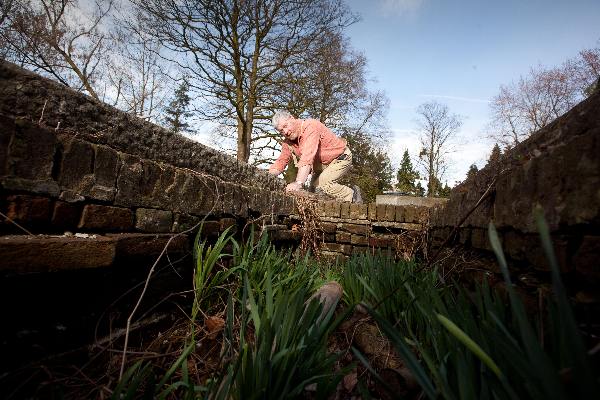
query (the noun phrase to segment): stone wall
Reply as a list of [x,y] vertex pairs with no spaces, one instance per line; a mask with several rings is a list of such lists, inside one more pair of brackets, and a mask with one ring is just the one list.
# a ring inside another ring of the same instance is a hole
[[492,194],[472,214],[460,228],[453,242],[484,250],[491,250],[487,237],[488,224],[491,220],[498,229],[504,249],[510,259],[532,265],[540,271],[548,271],[548,263],[542,251],[532,212],[534,207],[542,206],[552,237],[559,262],[564,272],[572,272],[583,281],[600,283],[600,265],[598,261],[600,254],[600,93],[596,93],[504,155],[499,162],[487,165],[472,178],[454,188],[446,205],[433,211],[431,219],[431,237],[438,242],[442,241],[460,221],[474,206],[489,187]]

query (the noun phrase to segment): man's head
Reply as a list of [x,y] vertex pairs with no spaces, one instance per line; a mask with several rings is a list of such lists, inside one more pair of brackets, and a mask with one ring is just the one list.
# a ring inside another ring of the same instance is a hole
[[275,128],[278,131],[288,139],[293,140],[297,138],[298,134],[296,130],[296,119],[288,112],[284,110],[279,110],[275,112],[272,118],[272,124]]

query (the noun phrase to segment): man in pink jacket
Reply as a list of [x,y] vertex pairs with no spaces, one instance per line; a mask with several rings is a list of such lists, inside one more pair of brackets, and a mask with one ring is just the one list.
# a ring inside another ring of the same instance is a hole
[[318,189],[340,201],[348,201],[358,203],[362,203],[360,191],[356,185],[352,188],[339,184],[338,180],[348,173],[352,165],[352,154],[346,144],[345,140],[338,137],[321,122],[314,119],[303,120],[294,118],[288,111],[277,111],[272,118],[273,125],[285,138],[280,156],[269,168],[270,173],[277,175],[281,173],[292,157],[298,170],[295,181],[287,185],[286,191],[295,191],[300,190],[307,179],[308,175],[312,173],[311,187]]

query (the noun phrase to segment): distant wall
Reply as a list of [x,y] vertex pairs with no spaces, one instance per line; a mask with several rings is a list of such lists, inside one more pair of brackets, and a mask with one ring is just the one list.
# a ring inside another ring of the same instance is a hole
[[433,210],[431,220],[431,237],[434,242],[443,240],[458,223],[474,206],[489,187],[492,194],[463,224],[453,241],[473,248],[491,250],[487,237],[488,222],[492,221],[498,229],[504,250],[511,259],[527,263],[542,271],[548,271],[548,263],[543,254],[532,214],[533,208],[538,205],[543,208],[551,233],[559,262],[564,272],[572,272],[583,281],[600,283],[600,174],[600,93],[596,93],[504,155],[503,159],[497,163],[488,165],[475,175],[453,189],[449,200],[445,206]]
[[404,205],[411,205],[427,207],[432,207],[444,204],[449,200],[446,198],[429,197],[413,196],[403,195],[387,194],[381,195],[376,195],[376,204]]

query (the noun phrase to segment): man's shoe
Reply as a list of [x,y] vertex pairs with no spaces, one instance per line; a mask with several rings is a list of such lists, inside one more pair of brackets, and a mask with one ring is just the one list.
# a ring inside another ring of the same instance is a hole
[[352,199],[352,203],[362,204],[363,202],[363,201],[360,189],[357,185],[355,185],[352,187],[354,192],[353,195]]

